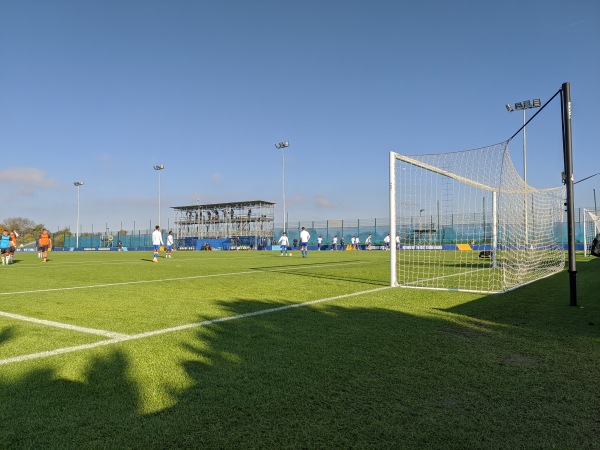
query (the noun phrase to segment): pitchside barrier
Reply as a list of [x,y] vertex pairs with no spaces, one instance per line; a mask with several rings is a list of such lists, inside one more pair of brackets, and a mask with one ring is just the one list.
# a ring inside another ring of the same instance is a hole
[[[372,234],[374,246],[383,246],[383,240],[390,231],[390,224],[387,218],[370,219],[329,220],[323,221],[302,221],[288,224],[287,233],[291,243],[294,237],[299,238],[301,226],[305,226],[311,235],[310,245],[316,249],[316,240],[320,235],[323,240],[322,250],[331,248],[331,241],[336,234],[339,242],[343,236],[346,248],[354,235],[359,237],[363,247],[367,236]],[[152,248],[151,233],[136,231],[134,232],[108,232],[109,234],[80,235],[77,246],[77,236],[73,233],[53,233],[54,246],[67,248],[92,249],[108,248],[116,251],[119,240],[127,250]],[[590,241],[586,238],[592,228],[589,224],[588,214],[585,208],[577,208],[575,212],[575,238],[577,250],[583,251],[585,242]],[[450,222],[457,226],[455,230],[439,230],[436,241],[445,244],[467,243],[471,242],[473,234],[462,236],[457,221],[451,218]],[[275,245],[277,241],[283,232],[283,226],[275,226],[273,239],[275,242],[255,243],[255,236],[249,236],[240,246],[262,249]],[[196,250],[198,238],[179,239],[175,237],[175,245],[180,250]],[[228,250],[238,248],[238,245],[231,245],[231,237],[217,240],[218,245],[213,246]],[[437,210],[433,214],[429,211],[425,211],[420,218],[428,223],[437,222]],[[556,224],[558,234],[564,238],[566,247],[567,227],[566,222],[560,222]],[[417,238],[417,245],[427,244],[429,236],[423,235],[421,241]],[[163,242],[166,242],[168,230],[163,230]],[[35,242],[26,243],[26,248],[34,248]],[[476,226],[468,227],[474,234],[478,233]],[[200,239],[200,246],[207,240]],[[112,235],[112,239],[107,238]]]

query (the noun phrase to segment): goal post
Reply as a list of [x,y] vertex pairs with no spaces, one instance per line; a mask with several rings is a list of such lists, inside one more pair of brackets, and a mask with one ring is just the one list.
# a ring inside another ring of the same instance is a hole
[[390,152],[390,234],[397,251],[390,252],[390,286],[482,292],[504,292],[553,274],[563,269],[565,258],[561,237],[564,194],[564,187],[549,189],[537,189],[525,184],[511,162],[507,141],[493,146],[457,152],[409,156]]
[[398,286],[396,273],[397,269],[397,251],[396,242],[397,242],[396,235],[396,203],[395,199],[396,189],[396,153],[390,151],[389,158],[389,187],[390,199],[389,203],[390,231],[390,284],[392,288]]

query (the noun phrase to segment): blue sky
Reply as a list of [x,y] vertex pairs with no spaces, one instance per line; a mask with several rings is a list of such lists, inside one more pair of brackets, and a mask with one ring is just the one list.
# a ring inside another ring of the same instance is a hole
[[[388,217],[388,151],[411,154],[457,151],[502,142],[522,125],[522,113],[508,113],[503,105],[537,97],[545,102],[570,81],[573,104],[573,143],[575,180],[600,172],[600,2],[594,0],[492,1],[276,1],[106,0],[100,1],[0,0],[0,147],[4,156],[0,168],[0,187],[5,197],[1,218],[26,217],[51,229],[77,226],[77,192],[72,182],[81,179],[80,220],[83,231],[147,226],[158,217],[158,176],[152,165],[165,164],[160,176],[162,227],[173,220],[172,206],[252,200],[276,202],[276,222],[282,222],[282,160],[274,144],[285,139],[291,142],[285,153],[286,207],[290,221]],[[527,178],[536,187],[559,186],[563,162],[559,102],[555,100],[527,127]],[[593,206],[593,188],[600,199],[600,175],[576,185],[576,206]],[[521,134],[509,146],[516,168],[523,167]]]

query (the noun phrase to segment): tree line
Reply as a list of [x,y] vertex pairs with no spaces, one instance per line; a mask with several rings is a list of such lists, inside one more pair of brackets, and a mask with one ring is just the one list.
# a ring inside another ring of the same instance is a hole
[[[44,224],[37,224],[31,219],[20,217],[13,217],[7,218],[0,225],[0,234],[5,230],[11,231],[16,230],[19,235],[18,242],[18,246],[34,242],[35,242],[45,227]],[[48,230],[52,237],[53,245],[59,247],[63,246],[65,236],[70,236],[72,232],[67,228],[53,233]]]

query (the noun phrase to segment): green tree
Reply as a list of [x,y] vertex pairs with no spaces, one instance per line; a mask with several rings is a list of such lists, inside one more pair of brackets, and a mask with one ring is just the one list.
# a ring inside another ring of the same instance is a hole
[[44,226],[43,224],[37,224],[31,219],[20,217],[5,218],[3,224],[0,224],[0,232],[5,229],[17,231],[19,235],[18,242],[21,244],[25,244],[33,242],[36,240]]
[[13,230],[17,230],[20,234],[24,234],[33,230],[36,226],[35,222],[30,219],[25,218],[21,217],[13,217],[11,218],[6,218],[4,221],[4,225],[6,229]]

